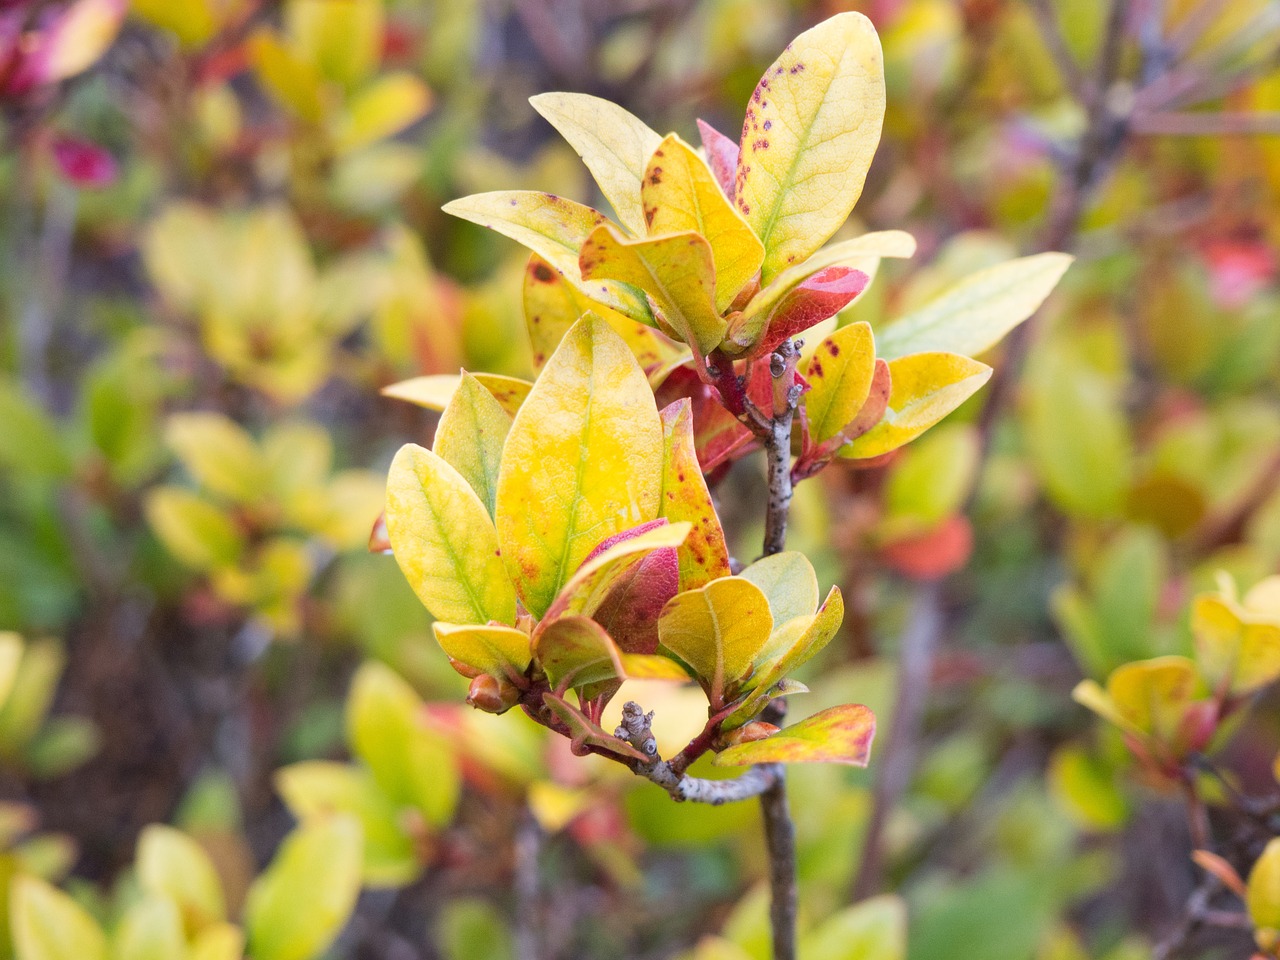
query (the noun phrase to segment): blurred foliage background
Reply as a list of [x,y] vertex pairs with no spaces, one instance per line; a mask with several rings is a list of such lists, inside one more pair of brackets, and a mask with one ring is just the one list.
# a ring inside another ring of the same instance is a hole
[[[882,731],[869,771],[803,767],[792,773],[807,960],[1129,960],[1153,955],[1200,881],[1178,790],[1137,770],[1122,741],[1069,699],[1073,684],[1134,660],[1190,650],[1187,603],[1225,569],[1245,588],[1280,569],[1280,11],[1268,0],[679,0],[5,0],[0,9],[0,628],[0,898],[0,956],[146,960],[578,957],[767,958],[757,809],[676,806],[656,787],[574,757],[520,717],[472,713],[395,561],[367,550],[391,455],[402,442],[429,440],[436,415],[378,394],[388,384],[423,373],[533,374],[519,291],[526,257],[510,242],[440,213],[447,199],[487,189],[537,188],[595,202],[580,162],[525,102],[546,89],[594,92],[692,140],[696,117],[732,133],[761,71],[797,31],[841,9],[865,11],[883,36],[889,97],[883,141],[855,216],[866,229],[909,229],[922,243],[914,261],[889,263],[843,321],[896,317],[967,274],[1016,255],[1065,248],[1080,258],[1036,322],[994,357],[1005,381],[892,461],[872,469],[833,468],[798,490],[792,539],[849,604],[843,633],[809,669],[802,714],[855,699],[876,709]],[[1274,795],[1280,705],[1266,696],[1220,753],[1236,787]],[[739,557],[750,559],[759,536],[760,464],[748,460],[720,483],[717,497]],[[672,739],[701,726],[696,697],[644,690]],[[1187,956],[1247,956],[1249,931],[1211,930],[1177,946]],[[1246,837],[1238,855],[1246,870],[1261,842]]]

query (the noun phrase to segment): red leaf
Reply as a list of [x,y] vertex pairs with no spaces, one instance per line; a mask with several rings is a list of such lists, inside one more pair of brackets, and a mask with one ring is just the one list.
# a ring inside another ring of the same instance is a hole
[[60,137],[53,143],[52,153],[60,172],[68,181],[81,188],[103,188],[114,183],[118,175],[118,167],[112,155],[103,148],[89,141],[68,137]]
[[733,201],[735,176],[740,151],[739,144],[700,119],[697,124],[709,166],[727,198]]
[[659,518],[633,527],[610,536],[601,541],[586,557],[583,561],[584,565],[617,544],[637,537],[653,529],[666,525],[669,521],[665,518]]
[[881,548],[881,556],[886,565],[901,574],[912,579],[926,581],[939,579],[963,567],[967,562],[972,551],[973,537],[970,522],[963,515],[953,515],[928,533],[904,537],[890,542]]
[[658,645],[658,619],[664,606],[679,591],[679,567],[676,549],[665,547],[655,550],[629,569],[610,590],[593,615],[593,619],[603,627],[623,652],[649,654],[656,652]]
[[770,317],[763,336],[751,351],[752,357],[770,353],[785,341],[837,313],[863,292],[869,281],[868,275],[859,270],[843,266],[832,266],[819,271],[790,292],[780,301]]

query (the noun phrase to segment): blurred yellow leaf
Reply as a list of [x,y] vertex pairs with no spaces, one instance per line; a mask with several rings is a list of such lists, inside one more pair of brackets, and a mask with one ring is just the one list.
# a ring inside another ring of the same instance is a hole
[[1262,930],[1280,931],[1280,837],[1269,841],[1250,872],[1247,883],[1247,905],[1249,914],[1255,926]]
[[391,73],[378,78],[353,97],[337,125],[335,136],[335,147],[339,153],[350,153],[399,132],[425,115],[432,105],[431,92],[420,79],[409,73]]
[[657,517],[662,473],[662,428],[648,382],[625,343],[604,320],[588,314],[567,333],[516,416],[507,440],[498,481],[497,528],[504,563],[527,610],[540,617],[591,550],[607,537]]
[[218,26],[211,0],[188,0],[182,3],[174,3],[169,0],[131,0],[131,9],[135,14],[156,26],[173,32],[184,48],[193,49],[201,46],[212,37]]
[[239,928],[229,923],[218,923],[205,928],[191,942],[187,960],[242,960],[244,953],[244,934]]
[[883,66],[879,40],[871,22],[860,13],[841,13],[799,35],[764,74],[747,109],[737,173],[736,203],[767,250],[762,270],[762,285],[811,255],[844,223],[860,195],[868,168],[879,141],[885,106]]
[[0,753],[13,758],[20,755],[35,737],[46,720],[60,679],[66,664],[66,656],[62,643],[53,639],[36,639],[26,643],[8,696],[0,709]]
[[826,709],[765,739],[735,745],[717,754],[713,762],[718,766],[734,766],[767,763],[796,763],[827,762],[866,767],[875,731],[875,717],[869,709],[861,705],[843,705]]
[[1077,701],[1127,731],[1152,738],[1162,743],[1173,744],[1177,739],[1188,708],[1204,691],[1193,661],[1183,656],[1164,656],[1123,665],[1112,672],[1107,681],[1105,691],[1094,682],[1085,679],[1071,693]]
[[905,960],[907,953],[907,904],[897,895],[885,894],[861,901],[828,917],[801,938],[800,949],[806,960]]
[[264,28],[257,31],[250,39],[247,45],[250,60],[262,85],[274,98],[300,118],[312,123],[318,123],[326,113],[322,78],[318,69],[284,45],[270,30]]
[[30,876],[20,875],[13,880],[10,893],[10,906],[13,943],[16,960],[107,960],[106,938],[91,916],[70,897],[42,880]]
[[195,494],[179,487],[161,486],[148,491],[144,501],[144,511],[154,532],[168,550],[182,562],[196,570],[205,571],[236,563],[244,548],[243,537],[227,513]]
[[354,907],[360,884],[362,840],[359,822],[351,816],[341,815],[301,824],[286,837],[266,871],[250,887],[245,908],[250,954],[257,960],[311,960],[328,948],[346,923]]
[[112,953],[116,960],[187,960],[188,954],[181,915],[177,904],[166,896],[151,894],[137,901],[126,911],[112,937]]
[[427,609],[438,619],[456,623],[486,623],[491,620],[514,624],[516,596],[504,569],[497,533],[483,503],[459,473],[433,452],[410,443],[399,450],[388,473],[386,525],[397,563]]
[[226,910],[221,881],[208,854],[200,844],[180,831],[161,824],[152,824],[145,828],[139,838],[136,859],[136,867],[139,883],[143,890],[155,896],[168,898],[180,908],[185,930],[191,935],[225,918]]
[[42,79],[48,82],[56,82],[79,74],[98,61],[114,41],[121,27],[127,8],[127,0],[76,0],[60,14],[48,31]]
[[242,503],[259,502],[267,481],[267,470],[257,445],[248,433],[228,417],[214,411],[173,414],[165,424],[165,441],[196,482],[214,494]]
[[463,371],[460,387],[451,398],[438,423],[432,450],[458,471],[481,500],[492,518],[495,510],[496,485],[505,439],[513,420],[488,390],[475,377]]
[[290,0],[284,6],[284,24],[290,47],[298,57],[311,65],[328,79],[349,88],[368,77],[381,57],[383,36],[383,0]]
[[740,577],[725,577],[711,582],[700,588],[679,594],[667,604],[659,620],[659,635],[662,646],[688,664],[703,682],[713,706],[718,707],[735,684],[749,672],[757,656],[769,641],[773,626],[768,600],[762,590],[753,583]]
[[840,434],[854,419],[865,404],[870,393],[875,368],[876,344],[871,328],[866,322],[859,322],[840,328],[821,341],[809,362],[805,374],[811,389],[803,396],[811,437],[815,443],[822,443]]
[[14,689],[25,647],[22,637],[17,633],[10,631],[0,631],[0,709],[6,703],[10,694]]
[[1250,693],[1280,677],[1280,622],[1257,622],[1237,606],[1220,596],[1205,594],[1194,598],[1191,613],[1191,627],[1196,647],[1196,659],[1207,683],[1217,693],[1238,696]]
[[579,93],[545,93],[530,98],[530,104],[555,127],[581,157],[624,226],[635,236],[645,235],[645,220],[640,187],[647,163],[662,138],[640,120],[621,107],[607,100]]

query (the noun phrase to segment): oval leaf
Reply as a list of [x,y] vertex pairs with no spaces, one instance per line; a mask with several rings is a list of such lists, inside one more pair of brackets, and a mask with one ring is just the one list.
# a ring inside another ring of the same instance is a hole
[[[461,384],[461,375],[438,374],[416,377],[387,386],[380,391],[382,395],[406,401],[425,408],[441,412],[446,408]],[[490,392],[506,412],[513,417],[528,395],[533,386],[531,382],[517,378],[487,373],[474,373],[474,378]]]
[[713,761],[716,766],[735,766],[765,763],[792,763],[827,762],[866,767],[875,731],[875,717],[867,707],[860,705],[841,705],[824,710],[765,739],[737,745],[718,753]]
[[485,505],[490,515],[494,514],[497,478],[504,444],[512,419],[493,396],[475,377],[464,371],[459,388],[454,394],[438,422],[432,450],[458,471]]
[[876,345],[870,326],[863,321],[840,328],[821,342],[807,366],[806,375],[810,388],[803,399],[811,437],[816,444],[838,436],[857,416],[869,398],[875,373]]
[[17,960],[105,960],[107,953],[105,937],[93,918],[69,896],[37,878],[20,875],[13,880],[10,896],[10,909],[13,943]]
[[766,595],[753,583],[740,577],[727,577],[712,581],[701,588],[680,594],[667,604],[658,623],[661,645],[686,663],[703,682],[713,706],[721,704],[737,681],[748,674],[756,657],[769,641],[773,626]]

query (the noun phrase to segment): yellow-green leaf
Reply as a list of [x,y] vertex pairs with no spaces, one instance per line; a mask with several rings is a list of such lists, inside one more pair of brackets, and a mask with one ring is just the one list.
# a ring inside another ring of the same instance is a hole
[[10,631],[0,631],[0,709],[6,703],[18,677],[20,667],[25,651],[25,645],[22,638],[18,633]]
[[284,6],[284,25],[292,49],[329,79],[349,88],[364,79],[374,70],[382,53],[383,27],[383,0],[295,0]]
[[133,14],[142,18],[156,26],[173,32],[184,48],[191,49],[201,46],[209,40],[217,29],[218,24],[209,0],[191,0],[178,4],[165,0],[131,0],[130,8]]
[[505,572],[496,532],[485,506],[464,478],[451,466],[431,451],[410,443],[397,453],[388,476],[386,519],[388,535],[399,566],[424,605],[438,619],[455,623],[486,623],[491,620],[514,624],[516,601],[515,592]]
[[882,331],[878,341],[879,355],[891,359],[913,353],[939,351],[976,356],[991,348],[1011,330],[1034,313],[1052,291],[1074,258],[1064,253],[1043,253],[1006,262],[975,273],[924,306],[890,324]]
[[226,919],[225,901],[220,879],[206,851],[195,840],[178,830],[154,823],[145,828],[139,838],[136,861],[139,884],[146,892],[172,900],[181,909],[185,929],[192,934],[215,922]]
[[708,165],[692,147],[673,133],[657,147],[643,172],[641,192],[648,236],[695,232],[704,237],[710,245],[714,269],[716,312],[724,312],[744,286],[758,271],[764,256],[764,248],[745,220],[724,195]]
[[[447,406],[461,384],[461,375],[437,374],[416,377],[384,387],[381,391],[382,395],[406,401],[424,408],[442,412]],[[510,416],[514,416],[532,388],[533,383],[518,378],[488,373],[473,373],[474,378],[489,391]]]
[[841,13],[799,35],[764,74],[748,106],[740,148],[736,182],[736,203],[766,248],[761,280],[764,284],[816,251],[844,223],[861,193],[866,174],[879,141],[885,106],[883,63],[879,39],[870,21],[860,13]]
[[1274,838],[1269,841],[1250,872],[1247,884],[1247,906],[1250,917],[1257,928],[1267,930],[1280,931],[1280,838]]
[[591,619],[580,616],[565,616],[557,619],[539,632],[535,652],[539,664],[556,690],[575,689],[609,680],[620,679],[625,675],[620,652],[605,630]]
[[524,245],[572,279],[579,278],[578,255],[583,244],[595,229],[609,221],[605,216],[594,209],[558,196],[534,191],[497,191],[460,198],[444,205],[445,212],[496,231]]
[[497,526],[503,561],[527,610],[540,617],[591,550],[605,538],[657,517],[662,473],[662,428],[648,382],[625,343],[604,320],[588,314],[566,334],[515,419],[507,439],[498,481]]
[[991,377],[991,368],[981,362],[955,354],[941,353],[923,353],[897,358],[889,363],[892,385],[888,408],[880,422],[864,434],[840,449],[840,456],[850,458],[867,458],[882,455],[905,444],[941,420],[977,391]]
[[432,101],[431,90],[416,76],[402,71],[382,76],[358,93],[348,105],[335,130],[335,148],[340,154],[353,152],[399,132],[421,118],[430,109]]
[[269,29],[264,28],[257,31],[250,39],[246,48],[260,83],[275,99],[301,119],[314,123],[322,119],[325,112],[322,77],[317,69],[283,44]]
[[660,502],[661,515],[672,522],[689,521],[692,530],[676,550],[680,568],[680,586],[682,590],[693,589],[730,574],[728,551],[723,530],[708,489],[696,454],[691,403],[686,397],[661,410],[664,435],[664,461],[663,484]]
[[433,451],[457,470],[470,485],[492,516],[496,497],[496,484],[504,443],[512,419],[489,391],[472,375],[464,371],[459,389],[454,394],[439,420],[433,444]]
[[436,639],[446,654],[457,662],[495,676],[523,675],[531,658],[530,636],[519,629],[497,625],[460,625],[438,622],[432,625]]
[[740,577],[727,577],[712,581],[701,588],[681,593],[668,603],[659,620],[659,636],[662,645],[686,663],[703,682],[713,706],[720,704],[737,682],[748,674],[757,656],[769,641],[773,626],[767,598],[757,585]]
[[218,923],[203,930],[192,940],[189,952],[189,960],[243,960],[245,939],[243,932],[237,927],[229,923]]
[[196,482],[214,494],[240,502],[254,502],[260,500],[267,477],[266,465],[256,444],[244,429],[222,414],[205,412],[175,414],[167,420],[164,440]]
[[811,388],[803,398],[811,436],[814,442],[821,443],[838,435],[852,422],[868,399],[875,371],[876,343],[870,326],[865,321],[841,327],[821,342],[809,362],[805,374]]
[[805,555],[797,551],[786,551],[763,557],[743,569],[739,576],[751,582],[761,589],[768,601],[774,627],[780,627],[798,617],[812,616],[817,608],[819,597],[819,586],[813,566]]
[[1196,598],[1192,606],[1191,626],[1196,648],[1196,660],[1207,683],[1217,693],[1241,695],[1254,691],[1280,677],[1280,625],[1274,623],[1252,622],[1225,600],[1213,595],[1203,595]]
[[92,917],[68,895],[35,877],[20,875],[13,880],[10,895],[10,910],[13,944],[16,960],[107,960],[106,938]]
[[713,762],[718,766],[732,766],[769,763],[831,762],[855,766],[866,766],[875,732],[875,717],[869,709],[861,705],[841,705],[824,710],[765,739],[736,745],[717,754]]
[[186,960],[188,956],[182,921],[177,904],[165,896],[148,895],[132,905],[122,918],[112,937],[112,954],[116,960]]
[[327,949],[347,922],[353,910],[360,885],[362,853],[362,836],[358,821],[347,814],[303,823],[286,837],[266,871],[250,887],[245,908],[250,953],[255,960],[311,960]]
[[244,549],[243,537],[230,517],[223,511],[194,493],[177,487],[161,486],[148,491],[144,503],[144,511],[152,529],[167,549],[182,562],[196,570],[205,571],[234,564]]
[[905,960],[907,953],[907,906],[899,896],[885,894],[861,901],[828,917],[801,938],[800,955],[810,960]]
[[555,92],[531,97],[530,102],[538,112],[553,125],[580,156],[618,216],[619,221],[635,235],[643,235],[646,229],[639,187],[647,162],[662,138],[640,120],[621,107],[609,101],[585,94]]
[[581,248],[579,266],[584,280],[597,279],[618,281],[644,290],[654,299],[670,327],[687,343],[706,355],[724,338],[726,324],[715,309],[715,274],[710,245],[699,233],[687,232],[631,241],[621,236],[615,228],[605,225],[593,231]]
[[1107,681],[1105,692],[1094,682],[1087,680],[1077,685],[1072,695],[1076,700],[1127,731],[1152,737],[1163,742],[1171,742],[1177,737],[1188,706],[1204,691],[1193,661],[1183,656],[1164,656],[1123,665],[1112,672]]

